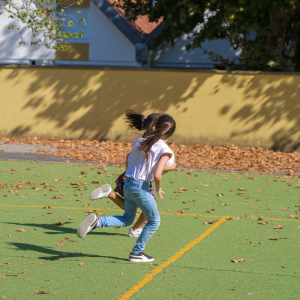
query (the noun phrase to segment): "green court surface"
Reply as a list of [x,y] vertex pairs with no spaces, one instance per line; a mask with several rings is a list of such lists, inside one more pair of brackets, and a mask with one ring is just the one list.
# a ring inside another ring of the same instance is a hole
[[[123,213],[108,198],[90,202],[89,195],[92,190],[105,183],[114,184],[116,177],[124,171],[120,168],[88,165],[49,164],[45,163],[1,161],[0,170],[0,219],[1,223],[0,236],[1,249],[0,258],[0,298],[7,299],[85,299],[93,296],[99,299],[267,299],[298,299],[298,288],[300,265],[298,257],[299,250],[300,214],[300,197],[299,178],[287,178],[282,176],[231,173],[225,172],[176,171],[163,175],[163,189],[166,193],[164,200],[158,199],[158,209],[161,214],[161,225],[146,246],[145,252],[155,258],[154,263],[129,263],[128,258],[130,251],[135,244],[135,239],[127,236],[128,228],[107,228],[94,230],[81,240],[76,235],[77,228],[91,209],[106,216]],[[232,216],[217,227],[209,228],[226,216]],[[158,273],[153,278],[148,276],[153,271]],[[64,226],[58,226],[61,221]]]

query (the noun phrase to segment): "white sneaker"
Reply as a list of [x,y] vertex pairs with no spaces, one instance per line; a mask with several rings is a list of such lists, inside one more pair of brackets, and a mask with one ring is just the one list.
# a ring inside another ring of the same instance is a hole
[[108,184],[104,184],[104,185],[94,190],[90,195],[90,200],[94,200],[103,198],[107,198],[110,194],[112,191],[112,189],[110,185]]
[[130,252],[129,261],[134,262],[149,262],[154,261],[154,258],[141,252],[141,253],[135,255],[135,254],[131,253]]
[[135,230],[131,229],[133,228],[131,227],[128,234],[129,237],[139,237],[143,229],[144,228],[139,228]]
[[96,229],[98,223],[98,219],[96,215],[92,214],[90,214],[80,225],[78,228],[77,232],[77,236],[80,238],[83,238],[86,234],[92,230]]

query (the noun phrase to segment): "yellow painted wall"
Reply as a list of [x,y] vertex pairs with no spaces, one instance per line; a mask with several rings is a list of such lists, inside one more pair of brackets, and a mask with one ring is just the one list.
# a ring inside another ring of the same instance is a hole
[[146,115],[155,112],[165,112],[171,114],[177,122],[177,129],[173,138],[176,144],[182,143],[187,145],[200,144],[235,144],[241,147],[257,146],[280,149],[300,149],[300,100],[299,95],[300,75],[233,72],[168,71],[160,70],[117,70],[70,68],[11,67],[1,67],[0,72],[1,105],[0,116],[0,136],[19,137],[34,136],[79,139],[105,139],[119,141],[132,141],[137,135],[128,129],[123,119],[125,109],[133,109]]

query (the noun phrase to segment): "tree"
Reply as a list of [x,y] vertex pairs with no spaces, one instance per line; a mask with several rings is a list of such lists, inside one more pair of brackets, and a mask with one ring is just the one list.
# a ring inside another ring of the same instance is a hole
[[185,32],[192,40],[186,47],[187,51],[200,47],[205,40],[220,39],[228,39],[232,48],[237,49],[242,49],[242,55],[235,61],[226,60],[221,56],[210,52],[211,58],[224,64],[236,68],[238,64],[242,69],[265,70],[290,70],[294,67],[300,70],[300,43],[299,39],[300,19],[300,0],[203,0],[159,0],[155,1],[149,0],[119,0],[115,5],[123,9],[129,19],[134,20],[141,15],[149,15],[149,22],[156,22],[163,17],[163,26],[161,32],[156,36],[154,41],[166,41],[173,45],[178,37]]
[[61,0],[53,1],[55,0],[3,0],[4,4],[0,5],[0,10],[7,12],[9,18],[16,20],[18,25],[9,25],[7,29],[15,29],[20,32],[20,40],[19,45],[25,44],[26,42],[23,38],[23,34],[26,30],[30,30],[32,39],[30,44],[39,47],[43,43],[47,48],[51,48],[65,50],[66,48],[66,43],[64,43],[64,38],[74,38],[83,36],[82,30],[71,33],[68,29],[73,26],[75,22],[83,23],[86,24],[84,18],[77,20],[68,19],[68,14],[67,16],[64,9],[75,4],[75,3],[80,5],[84,0],[74,0],[73,2]]

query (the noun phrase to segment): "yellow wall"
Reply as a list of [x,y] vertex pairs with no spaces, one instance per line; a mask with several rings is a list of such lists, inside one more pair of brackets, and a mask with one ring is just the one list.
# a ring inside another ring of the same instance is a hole
[[165,112],[171,114],[177,122],[177,129],[173,141],[187,145],[200,144],[235,144],[241,147],[257,146],[280,149],[300,149],[300,100],[299,95],[300,75],[233,72],[168,71],[160,70],[115,70],[72,68],[2,67],[0,71],[1,106],[0,115],[0,136],[19,137],[34,136],[79,139],[105,139],[119,141],[132,141],[136,134],[128,130],[123,119],[125,109],[133,109],[146,115],[155,112]]

